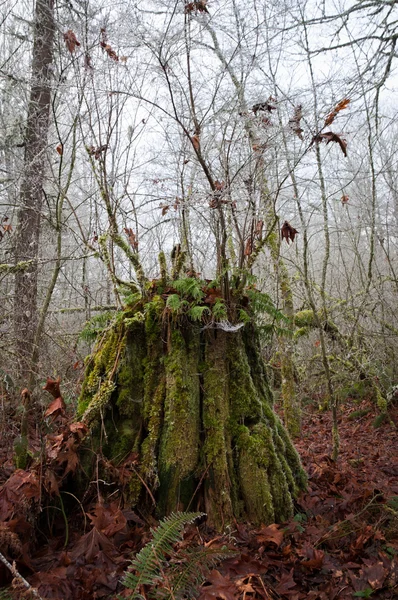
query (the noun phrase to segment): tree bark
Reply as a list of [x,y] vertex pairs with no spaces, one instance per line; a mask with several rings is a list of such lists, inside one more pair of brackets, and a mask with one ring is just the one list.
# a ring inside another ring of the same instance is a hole
[[15,279],[15,326],[16,350],[19,357],[19,375],[21,381],[28,381],[31,370],[31,360],[38,317],[37,308],[38,264],[39,241],[48,131],[51,102],[51,67],[55,28],[54,17],[54,0],[36,0],[31,88],[24,142],[25,149],[23,173],[20,194],[20,205],[18,215],[18,229],[15,253],[16,262],[32,261],[26,269],[17,271]]

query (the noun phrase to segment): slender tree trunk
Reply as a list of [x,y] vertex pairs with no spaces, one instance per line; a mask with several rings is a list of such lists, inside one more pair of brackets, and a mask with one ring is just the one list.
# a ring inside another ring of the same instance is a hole
[[53,9],[55,0],[36,0],[31,88],[24,142],[25,143],[24,170],[20,193],[20,206],[18,216],[18,231],[15,254],[16,262],[32,260],[31,266],[23,271],[17,271],[15,279],[15,324],[16,350],[20,360],[19,373],[21,381],[28,381],[34,347],[34,339],[38,321],[37,300],[39,239],[48,130],[51,101],[51,89],[50,85],[52,54],[55,29]]

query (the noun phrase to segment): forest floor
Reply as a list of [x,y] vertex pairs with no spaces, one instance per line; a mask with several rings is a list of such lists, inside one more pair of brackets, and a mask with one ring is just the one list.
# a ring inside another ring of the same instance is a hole
[[[214,536],[205,526],[187,526],[183,540],[176,549],[177,553],[200,544],[205,548],[227,546],[236,550],[235,555],[221,562],[210,572],[200,590],[199,600],[278,600],[347,600],[353,598],[398,599],[398,455],[397,428],[387,422],[374,429],[375,410],[368,401],[361,403],[346,402],[342,407],[339,419],[341,450],[337,463],[331,462],[331,418],[329,413],[321,413],[314,407],[306,407],[303,422],[303,436],[296,444],[309,477],[308,490],[296,501],[294,518],[290,522],[253,529],[245,525],[238,525],[225,536]],[[13,471],[9,445],[4,442],[7,436],[3,436],[0,446],[0,550],[39,593],[40,597],[61,600],[116,599],[118,593],[127,598],[128,590],[121,591],[119,582],[131,558],[150,538],[149,527],[133,511],[121,509],[117,501],[99,502],[91,495],[84,506],[64,488],[59,496],[58,488],[61,484],[48,468],[41,477],[53,503],[44,504],[37,470]],[[69,426],[69,436],[51,436],[53,459],[71,471],[76,468],[72,440],[79,433]],[[14,579],[14,590],[0,591],[0,599],[35,597]],[[0,587],[10,584],[12,577],[7,568],[0,563]],[[391,419],[398,427],[398,405],[390,410]],[[163,597],[160,589],[153,597]]]

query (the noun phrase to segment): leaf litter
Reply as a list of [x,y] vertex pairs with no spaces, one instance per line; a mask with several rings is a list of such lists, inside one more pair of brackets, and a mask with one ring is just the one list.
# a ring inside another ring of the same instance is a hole
[[[356,598],[394,599],[398,597],[398,457],[394,422],[398,425],[398,406],[393,406],[390,412],[391,420],[375,430],[372,405],[365,400],[361,407],[345,404],[340,416],[341,454],[336,464],[330,459],[331,416],[313,409],[307,416],[301,439],[296,444],[309,477],[308,488],[296,501],[294,516],[289,522],[252,527],[248,524],[236,524],[227,535],[216,535],[204,525],[188,527],[176,550],[199,546],[206,548],[228,546],[237,552],[213,569],[197,592],[198,600],[303,600],[345,600]],[[0,443],[0,550],[39,593],[42,598],[69,600],[128,597],[128,591],[122,588],[120,581],[133,556],[150,540],[150,528],[155,522],[146,522],[123,501],[123,485],[105,487],[99,480],[79,498],[69,490],[77,488],[74,480],[81,468],[78,449],[86,431],[83,424],[70,422],[60,404],[56,420],[52,420],[50,432],[37,439],[37,430],[32,422],[30,437],[32,451],[41,447],[41,454],[25,470],[12,467],[11,446]],[[132,455],[120,465],[112,465],[104,459],[102,464],[115,481],[126,482],[136,459]],[[11,585],[12,575],[0,563],[0,586]],[[11,598],[30,597],[16,588],[7,590]],[[55,399],[62,396],[56,386],[50,392]],[[355,419],[349,417],[357,412],[365,416]]]

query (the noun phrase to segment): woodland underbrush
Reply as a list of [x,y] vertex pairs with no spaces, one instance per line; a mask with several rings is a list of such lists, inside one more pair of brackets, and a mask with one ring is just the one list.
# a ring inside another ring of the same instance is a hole
[[[84,425],[74,422],[60,410],[52,423],[45,419],[39,424],[30,422],[30,458],[26,469],[16,469],[13,460],[13,438],[17,431],[18,414],[13,415],[2,429],[0,449],[0,552],[11,568],[0,562],[0,596],[1,600],[39,597],[60,600],[88,600],[94,598],[198,598],[202,600],[233,599],[347,600],[353,598],[396,598],[398,593],[398,459],[396,449],[397,403],[392,403],[389,412],[390,420],[374,428],[376,410],[373,403],[366,399],[347,399],[340,407],[339,422],[341,448],[338,462],[331,461],[330,412],[320,412],[315,401],[303,406],[303,431],[296,445],[308,475],[308,486],[295,503],[293,518],[283,523],[253,527],[248,523],[236,524],[220,535],[211,530],[203,517],[187,524],[150,566],[157,576],[143,581],[136,593],[121,583],[132,560],[142,548],[151,548],[158,523],[152,518],[132,510],[124,500],[124,486],[136,468],[136,457],[132,454],[120,464],[115,464],[97,453],[97,475],[87,482],[79,458],[79,447],[85,432]],[[188,573],[188,587],[178,587],[173,577],[176,572]],[[55,397],[47,412],[57,403]]]

